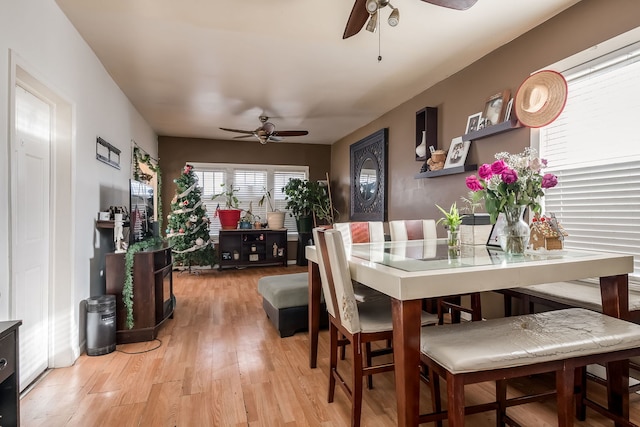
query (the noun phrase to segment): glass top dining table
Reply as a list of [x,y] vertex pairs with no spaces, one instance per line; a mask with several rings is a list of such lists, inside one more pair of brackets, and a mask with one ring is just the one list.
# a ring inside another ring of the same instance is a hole
[[[481,246],[462,246],[456,251],[449,250],[445,241],[439,239],[355,244],[345,247],[352,279],[381,292],[391,297],[394,323],[394,354],[398,426],[418,426],[420,322],[423,299],[436,297],[505,289],[544,283],[561,282],[589,278],[600,278],[603,313],[619,318],[628,319],[628,274],[633,272],[633,256],[620,254],[571,250],[551,251],[531,251],[519,256],[508,255],[496,248]],[[317,341],[319,326],[321,285],[315,246],[307,246],[305,250],[309,272],[309,307],[310,367],[315,369],[317,358]],[[621,379],[610,379],[609,396],[628,400],[628,392]],[[619,367],[628,377],[628,362],[621,362]]]

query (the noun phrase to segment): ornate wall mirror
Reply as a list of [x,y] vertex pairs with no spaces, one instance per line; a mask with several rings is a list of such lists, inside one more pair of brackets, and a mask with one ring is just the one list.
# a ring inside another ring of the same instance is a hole
[[350,221],[385,221],[387,212],[386,205],[387,158],[388,128],[384,128],[366,137],[350,146],[351,189],[351,206]]

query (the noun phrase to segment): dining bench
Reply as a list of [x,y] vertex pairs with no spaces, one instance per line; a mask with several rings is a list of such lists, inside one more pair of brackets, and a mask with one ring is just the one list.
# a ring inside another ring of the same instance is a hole
[[[507,407],[528,403],[553,396],[548,392],[532,396],[507,399],[505,379],[554,372],[556,377],[556,396],[559,427],[573,426],[575,396],[578,419],[584,419],[587,405],[613,420],[616,416],[612,412],[587,398],[585,377],[587,365],[594,363],[607,363],[624,360],[640,355],[640,325],[581,308],[570,308],[547,312],[426,328],[422,328],[421,345],[421,361],[428,369],[434,408],[434,412],[420,416],[420,422],[438,422],[448,417],[449,425],[464,426],[464,415],[492,410],[496,411],[497,425],[504,426],[506,422],[515,422],[506,413]],[[465,407],[464,385],[496,380],[496,402]],[[446,378],[448,412],[442,411],[440,404],[439,378]],[[621,396],[620,409],[628,414],[628,396]]]

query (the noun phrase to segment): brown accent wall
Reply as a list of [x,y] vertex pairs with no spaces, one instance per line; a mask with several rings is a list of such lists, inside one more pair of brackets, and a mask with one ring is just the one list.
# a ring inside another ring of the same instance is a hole
[[[574,6],[423,92],[362,128],[332,145],[331,172],[333,198],[339,212],[349,212],[349,185],[350,181],[349,146],[381,128],[389,127],[388,176],[388,220],[400,219],[437,218],[441,216],[434,205],[448,206],[467,194],[465,178],[469,173],[426,179],[414,179],[422,164],[415,160],[415,112],[426,106],[438,107],[438,147],[447,149],[452,139],[463,134],[468,116],[482,110],[487,97],[504,89],[510,89],[514,95],[522,81],[531,73],[640,25],[640,0],[584,0]],[[530,143],[530,130],[525,127],[472,143],[466,164],[491,162],[495,153],[500,151],[519,152]],[[444,229],[439,226],[439,234],[444,236]]]
[[[166,216],[169,211],[170,203],[176,191],[176,187],[173,180],[178,178],[186,162],[228,163],[247,164],[292,165],[309,166],[310,180],[317,180],[326,179],[326,174],[330,171],[331,145],[282,143],[273,143],[262,145],[256,140],[238,141],[218,140],[161,136],[158,139],[158,146],[159,164],[163,174],[162,198],[163,210],[165,217],[163,221],[166,225]],[[294,242],[288,246],[289,259],[296,259],[296,246]]]

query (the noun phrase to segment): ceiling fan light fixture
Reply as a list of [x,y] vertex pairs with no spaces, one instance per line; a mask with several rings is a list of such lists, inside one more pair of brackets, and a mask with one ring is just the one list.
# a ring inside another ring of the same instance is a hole
[[398,25],[400,17],[399,15],[399,11],[397,8],[393,8],[393,9],[388,19],[388,24],[392,27],[394,27]]
[[379,5],[378,0],[367,0],[366,4],[366,8],[369,14],[372,15],[376,13],[379,7]]
[[375,32],[377,27],[377,21],[378,13],[376,12],[370,16],[369,20],[366,26],[366,30],[370,32]]

